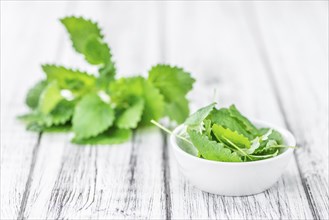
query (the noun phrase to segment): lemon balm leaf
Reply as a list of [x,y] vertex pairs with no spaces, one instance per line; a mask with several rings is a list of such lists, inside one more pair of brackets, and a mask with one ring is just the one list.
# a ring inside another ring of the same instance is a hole
[[202,108],[201,108],[187,118],[184,124],[189,126],[193,126],[198,125],[203,122],[203,121],[210,113],[214,108],[216,104],[217,103],[213,103],[209,105]]
[[26,97],[26,102],[27,106],[28,106],[32,109],[36,109],[38,107],[40,96],[42,93],[44,89],[47,85],[47,82],[45,80],[41,80],[43,81],[40,81],[29,90]]
[[72,17],[67,17],[60,19],[61,23],[64,24],[65,27],[69,33],[72,41],[73,45],[77,52],[79,52],[83,54],[85,52],[88,41],[91,37],[96,37],[101,39],[104,37],[103,36],[100,29],[96,23],[81,17],[77,17],[71,16]]
[[136,128],[138,124],[139,121],[141,120],[144,108],[144,101],[143,99],[139,99],[121,113],[118,117],[116,122],[116,126],[119,128],[123,129]]
[[96,136],[112,126],[115,117],[114,115],[114,111],[111,106],[107,103],[103,102],[97,94],[92,93],[83,97],[80,102],[76,105],[72,121],[73,125],[73,130],[75,133],[77,139],[82,139]]
[[184,121],[189,114],[189,104],[187,99],[183,98],[180,100],[179,100],[172,102],[166,102],[165,105],[165,114],[172,120],[177,121],[175,122],[180,123],[184,122]]
[[123,107],[124,108],[128,106],[137,99],[141,98],[144,102],[144,108],[142,118],[140,122],[141,125],[149,125],[151,120],[152,119],[157,120],[163,116],[164,112],[164,105],[165,105],[163,96],[160,92],[153,84],[141,77],[128,77],[126,78],[122,78],[112,82],[109,87],[110,92],[112,101],[119,107]]
[[85,59],[91,64],[95,64],[93,65],[101,64],[105,64],[109,62],[111,58],[110,50],[107,44],[103,42],[101,38],[96,36],[91,36],[87,41],[85,47],[85,53],[84,51]]
[[145,80],[144,82],[143,80],[143,99],[144,97],[145,106],[141,121],[142,125],[150,125],[150,122],[152,119],[157,120],[164,116],[164,108],[165,104],[164,102],[164,98],[160,91],[149,82]]
[[242,161],[240,156],[235,152],[233,152],[229,149],[224,147],[224,144],[209,140],[208,137],[193,130],[188,130],[188,133],[191,140],[194,145],[198,150],[202,157],[209,160],[219,161],[226,162],[240,162]]
[[50,127],[48,127],[35,123],[31,123],[27,125],[27,130],[37,132],[47,132],[52,133],[63,132],[67,132],[71,130],[71,126],[70,124],[58,125],[54,125]]
[[50,113],[55,107],[63,98],[61,95],[60,90],[60,89],[58,86],[57,82],[51,82],[46,86],[40,96],[40,98],[38,108],[41,113],[46,114]]
[[267,154],[261,155],[249,155],[249,156],[253,161],[257,160],[261,160],[271,158],[277,156],[279,154],[279,150],[276,149],[276,150],[273,151],[275,152],[271,152]]
[[[268,139],[271,139],[276,141],[279,145],[283,144],[284,141],[282,135],[277,131],[273,129],[272,130],[272,131],[268,137]],[[262,135],[266,134],[271,129],[269,128],[262,128],[260,129],[259,130],[259,134]]]
[[179,138],[176,138],[176,141],[179,147],[184,151],[189,154],[190,154],[194,156],[198,156],[198,150],[194,146],[193,144]]
[[137,98],[139,97],[143,98],[144,90],[144,89],[143,85],[145,80],[141,77],[125,77],[118,79],[113,82],[109,85],[109,91],[111,95],[111,100],[119,107],[126,107],[133,101]]
[[242,123],[246,131],[250,132],[251,134],[256,135],[258,134],[258,129],[244,116],[239,112],[235,105],[231,105],[228,110],[229,110],[231,116]]
[[255,137],[245,129],[244,125],[239,121],[232,117],[228,109],[226,108],[222,108],[220,109],[215,109],[211,112],[207,118],[207,119],[211,120],[213,124],[217,124],[230,129],[231,131],[235,131],[240,134],[244,135],[246,137],[251,140]]
[[186,125],[191,129],[195,130],[200,131],[203,129],[203,122],[214,108],[216,104],[217,103],[213,103],[209,105],[202,108],[201,108],[194,113],[188,117],[184,123]]
[[74,138],[72,139],[72,143],[83,145],[106,145],[119,144],[123,143],[127,141],[131,138],[132,134],[131,130],[127,129],[120,129],[114,128],[106,131],[94,137],[87,138],[83,139]]
[[44,114],[40,112],[36,111],[23,115],[19,116],[18,118],[23,121],[29,124],[36,124],[43,127],[48,127],[66,124],[66,123],[70,121],[72,117],[74,109],[74,104],[71,102],[62,99],[52,111],[47,114]]
[[212,131],[215,136],[217,139],[218,140],[222,142],[225,142],[226,139],[228,139],[235,144],[240,147],[246,148],[250,148],[251,143],[250,142],[248,138],[236,132],[232,131],[228,128],[224,128],[224,127],[220,125],[214,124],[212,127]]
[[203,121],[205,130],[204,129],[204,134],[206,134],[209,140],[212,140],[212,134],[211,136],[212,128],[212,124],[210,120],[206,119]]
[[99,76],[97,82],[100,86],[105,88],[107,87],[109,82],[110,82],[115,79],[116,70],[115,66],[113,62],[109,62],[104,66],[99,69]]
[[174,120],[179,123],[182,123],[188,117],[189,113],[188,102],[186,98],[187,93],[191,90],[195,81],[190,74],[181,68],[169,65],[159,64],[160,65],[153,66],[149,72],[148,80],[157,88],[164,97],[166,109],[166,115],[168,115],[170,119]]
[[71,102],[64,100],[62,100],[62,101],[58,103],[56,107],[48,114],[44,115],[41,116],[38,122],[39,125],[43,125],[47,127],[50,127],[56,125],[62,125],[71,120],[73,114],[74,108],[74,104]]
[[67,30],[73,43],[73,47],[74,47],[76,51],[84,55],[85,59],[91,64],[97,65],[101,65],[101,69],[100,73],[103,78],[107,80],[113,79],[116,72],[115,64],[112,60],[112,55],[109,47],[104,41],[103,36],[99,27],[97,23],[88,20],[81,17],[66,17],[60,20],[63,23]]
[[45,73],[46,73],[47,79],[50,82],[57,82],[59,87],[62,89],[67,89],[71,91],[76,94],[82,94],[89,91],[93,88],[95,87],[96,79],[95,77],[85,72],[84,72],[77,70],[70,69],[62,66],[50,65],[43,65],[42,68]]
[[160,64],[159,65],[153,66],[149,72],[149,76],[148,80],[152,82],[161,92],[164,96],[166,101],[170,102],[180,98],[188,93],[192,88],[195,81],[188,72],[185,71],[181,68],[173,66]]

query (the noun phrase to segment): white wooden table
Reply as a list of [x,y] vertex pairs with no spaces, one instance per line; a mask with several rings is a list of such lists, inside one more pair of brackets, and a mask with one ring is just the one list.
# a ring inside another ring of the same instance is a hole
[[[328,179],[328,1],[308,1],[276,2],[272,1],[244,2],[233,1],[185,2],[174,1],[168,2],[93,2],[89,1],[77,2],[69,1],[21,2],[1,2],[1,219],[122,219],[187,219],[328,219],[329,206]],[[70,134],[39,134],[26,131],[24,125],[15,119],[17,115],[25,112],[24,99],[27,89],[43,76],[40,63],[58,63],[92,71],[80,55],[75,55],[68,37],[58,18],[71,14],[84,16],[97,20],[104,31],[105,38],[111,45],[120,75],[146,74],[151,65],[161,62],[179,65],[190,71],[197,80],[190,98],[192,111],[210,102],[215,87],[219,97],[217,101],[222,106],[234,103],[248,116],[268,121],[286,127],[295,134],[299,147],[282,178],[273,187],[261,194],[245,197],[223,197],[202,192],[189,184],[179,171],[168,144],[167,137],[156,128],[146,132],[138,131],[131,142],[119,146],[79,147],[70,143]]]

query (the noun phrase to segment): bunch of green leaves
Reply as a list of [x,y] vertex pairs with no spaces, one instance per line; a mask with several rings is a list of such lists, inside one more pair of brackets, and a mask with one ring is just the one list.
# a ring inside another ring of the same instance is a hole
[[[178,145],[186,152],[198,157],[214,161],[231,162],[241,162],[261,160],[274,157],[281,153],[287,148],[292,147],[284,145],[284,141],[282,135],[277,131],[271,128],[258,128],[249,120],[239,112],[235,105],[232,105],[228,108],[215,109],[216,102],[209,105],[200,109],[188,117],[184,123],[186,128],[177,136]],[[154,123],[160,126],[155,121]]]
[[140,76],[117,78],[115,64],[112,59],[112,54],[110,48],[104,41],[104,37],[97,23],[80,17],[66,17],[60,20],[69,34],[76,52],[82,54],[87,62],[92,65],[96,65],[98,72],[94,74],[55,65],[42,65],[46,77],[29,90],[26,99],[26,103],[32,112],[18,117],[27,123],[27,129],[38,132],[73,131],[74,135],[72,142],[79,144],[117,144],[128,140],[131,136],[132,130],[142,126],[149,126],[151,118],[157,120],[166,116],[180,124],[188,117],[189,113],[188,101],[185,96],[190,91],[195,80],[191,77],[189,73],[180,68],[162,64],[154,66],[148,71],[148,77],[144,78]]

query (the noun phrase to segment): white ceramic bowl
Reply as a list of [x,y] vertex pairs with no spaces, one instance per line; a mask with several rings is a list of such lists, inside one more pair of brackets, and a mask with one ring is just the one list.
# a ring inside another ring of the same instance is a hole
[[[228,196],[242,196],[256,194],[261,192],[271,187],[280,178],[293,154],[293,148],[289,148],[278,156],[268,159],[251,162],[220,162],[203,159],[187,153],[178,146],[176,138],[174,134],[181,132],[185,127],[182,125],[176,128],[170,138],[173,151],[179,165],[181,171],[191,184],[202,190],[210,193]],[[286,145],[295,146],[296,142],[292,134],[285,129],[260,121],[252,121],[258,127],[267,127],[275,129],[282,134]]]

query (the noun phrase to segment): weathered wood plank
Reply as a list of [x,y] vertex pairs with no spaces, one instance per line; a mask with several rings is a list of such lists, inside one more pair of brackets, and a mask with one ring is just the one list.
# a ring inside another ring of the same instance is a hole
[[[286,117],[285,121],[287,125],[296,135],[299,147],[296,152],[296,156],[299,167],[304,189],[306,191],[314,218],[319,219],[329,219],[329,211],[328,172],[328,1],[322,2],[309,2],[282,4],[279,8],[266,4],[257,4],[255,20],[259,21],[259,29],[257,37],[265,39],[262,43],[262,53],[267,53],[269,57],[265,64],[271,69],[268,73],[272,81],[272,85],[278,96],[282,111]],[[294,16],[291,16],[291,7],[294,7]],[[285,26],[279,25],[284,22]]]
[[[248,20],[253,3],[223,2],[190,3],[178,2],[162,3],[138,2],[103,2],[99,4],[92,2],[74,3],[11,3],[5,2],[1,22],[1,78],[1,121],[1,218],[8,219],[23,217],[32,219],[49,218],[81,219],[92,218],[127,218],[168,218],[269,219],[297,219],[328,218],[328,161],[326,157],[328,153],[328,105],[327,68],[328,56],[326,39],[317,36],[325,36],[323,16],[327,15],[325,11],[316,9],[287,7],[282,11],[278,4],[270,2],[272,8],[257,4],[256,11],[260,22],[260,34],[254,32],[257,20]],[[198,80],[191,96],[193,110],[213,100],[213,88],[217,89],[219,105],[234,103],[247,115],[289,127],[295,134],[301,147],[296,153],[301,173],[294,159],[279,182],[268,191],[254,196],[244,197],[222,197],[202,192],[189,184],[180,174],[165,138],[155,129],[150,132],[140,131],[134,135],[133,141],[124,145],[108,147],[80,147],[69,143],[70,136],[66,134],[45,134],[38,145],[38,135],[24,131],[24,127],[13,118],[23,111],[23,99],[28,87],[42,76],[38,62],[57,62],[92,71],[96,70],[84,62],[82,57],[74,52],[62,27],[56,19],[65,15],[65,8],[78,15],[83,15],[99,21],[115,56],[120,74],[129,75],[146,71],[151,65],[161,60],[182,66],[191,71]],[[262,44],[258,44],[261,36],[269,39]],[[302,44],[311,39],[313,44]],[[297,73],[304,76],[296,79]],[[31,66],[31,60],[37,63]],[[303,100],[311,105],[304,105]]]
[[[54,11],[45,11],[45,4],[17,2],[1,2],[1,179],[1,213],[0,215],[2,219],[13,219],[19,217],[26,204],[29,191],[27,190],[31,183],[35,163],[37,159],[40,138],[39,134],[27,132],[25,130],[25,126],[16,119],[17,115],[25,113],[27,109],[24,104],[25,96],[28,88],[34,84],[42,75],[39,66],[39,62],[43,62],[54,58],[57,50],[58,37],[59,37],[54,20],[55,15]],[[59,13],[64,8],[55,3],[51,3],[48,5]],[[45,31],[50,24],[55,25],[53,30]],[[30,11],[31,8],[36,9],[31,15]],[[50,39],[54,42],[51,44],[47,44]],[[41,44],[48,45],[48,48],[41,46]]]
[[[162,135],[155,129],[150,131],[138,131],[131,142],[117,146],[101,146],[97,147],[77,146],[69,143],[70,137],[65,134],[45,134],[40,144],[38,160],[35,165],[35,171],[24,216],[31,219],[40,218],[59,218],[80,219],[95,218],[108,219],[165,218],[165,203],[162,203],[165,193],[163,177]],[[90,2],[72,3],[73,13],[78,15],[80,14],[98,21],[112,49],[120,75],[130,75],[141,71],[145,72],[158,56],[156,30],[156,25],[157,9],[155,3],[129,3],[103,2],[99,4],[94,4]],[[83,58],[72,52],[71,43],[66,41],[62,44],[64,48],[57,62],[84,68],[92,71],[93,69],[84,64]],[[59,32],[64,35],[64,29]]]
[[[195,73],[197,84],[192,95],[194,106],[199,106],[209,103],[212,99],[213,93],[212,89],[216,88],[219,97],[218,101],[221,106],[235,103],[242,111],[253,118],[258,118],[284,126],[284,122],[268,77],[264,72],[266,71],[263,65],[256,43],[253,38],[253,34],[247,26],[245,10],[252,6],[249,2],[244,4],[223,2],[218,4],[213,2],[188,4],[180,2],[170,2],[167,16],[169,20],[166,27],[168,35],[167,42],[168,47],[167,54],[167,61],[180,64]],[[170,178],[171,182],[172,214],[173,218],[196,218],[241,219],[309,219],[313,217],[304,191],[295,160],[292,160],[287,170],[277,184],[267,191],[257,195],[245,197],[222,197],[205,193],[191,186],[179,173],[174,158],[170,155]]]

